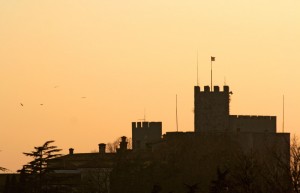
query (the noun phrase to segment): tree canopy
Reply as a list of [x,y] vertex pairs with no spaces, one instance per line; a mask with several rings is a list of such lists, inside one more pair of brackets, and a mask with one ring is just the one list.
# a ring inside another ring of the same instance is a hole
[[56,157],[61,156],[61,154],[57,153],[61,151],[61,149],[58,149],[57,146],[51,145],[54,141],[52,140],[48,140],[50,141],[47,141],[41,146],[34,147],[34,150],[28,153],[26,152],[22,153],[25,155],[33,158],[33,160],[28,163],[29,164],[24,165],[22,171],[28,174],[43,174],[47,172],[47,161]]
[[62,155],[58,153],[62,150],[57,148],[58,147],[51,144],[55,141],[52,140],[48,140],[50,141],[47,141],[41,146],[34,147],[34,150],[30,152],[24,152],[23,154],[25,155],[33,158],[33,160],[28,163],[20,170],[17,171],[20,172],[20,182],[22,189],[23,192],[33,193],[42,192],[43,189],[47,183],[47,175],[46,175],[49,171],[47,166],[47,162],[51,159],[52,159]]

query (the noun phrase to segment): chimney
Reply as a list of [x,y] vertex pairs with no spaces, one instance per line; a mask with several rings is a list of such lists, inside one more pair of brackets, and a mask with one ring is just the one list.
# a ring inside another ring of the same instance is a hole
[[74,153],[74,149],[73,148],[69,148],[69,155],[73,155]]
[[121,138],[120,147],[121,152],[122,151],[126,151],[127,150],[127,146],[128,142],[125,140],[127,139],[126,136],[122,136]]
[[99,153],[101,154],[105,154],[106,144],[104,143],[100,143],[99,145],[98,143],[99,149]]

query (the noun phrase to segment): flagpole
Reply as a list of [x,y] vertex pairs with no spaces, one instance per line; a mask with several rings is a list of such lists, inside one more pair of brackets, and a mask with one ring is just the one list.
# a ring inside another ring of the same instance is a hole
[[198,75],[198,49],[197,52],[197,86],[199,86]]
[[283,132],[284,134],[284,94],[283,96],[283,121],[282,126]]
[[178,120],[177,107],[177,93],[176,96],[176,123],[177,133],[178,131]]
[[212,85],[212,57],[211,60],[211,92],[213,90]]

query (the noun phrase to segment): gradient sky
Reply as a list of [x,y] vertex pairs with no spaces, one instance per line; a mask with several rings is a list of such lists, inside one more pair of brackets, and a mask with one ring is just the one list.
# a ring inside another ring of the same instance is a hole
[[131,122],[143,119],[145,111],[147,121],[163,121],[163,132],[176,130],[175,107],[175,96],[178,95],[179,131],[193,131],[193,86],[197,83],[196,63],[198,49],[199,57],[199,79],[200,87],[210,84],[210,56],[215,56],[216,60],[213,64],[213,84],[223,86],[225,77],[228,85],[233,92],[230,110],[231,114],[256,115],[277,115],[277,131],[282,133],[282,98],[285,94],[285,131],[300,135],[300,99],[300,58],[299,54],[300,42],[300,0],[243,0],[212,0],[208,1],[194,0],[108,0],[0,0],[0,165],[14,172],[29,161],[22,153],[31,151],[34,146],[42,145],[46,140],[55,140],[56,145],[63,149],[62,153],[68,153],[68,148],[73,147],[76,152],[90,152],[98,149],[98,143],[110,142],[123,135],[131,137]]

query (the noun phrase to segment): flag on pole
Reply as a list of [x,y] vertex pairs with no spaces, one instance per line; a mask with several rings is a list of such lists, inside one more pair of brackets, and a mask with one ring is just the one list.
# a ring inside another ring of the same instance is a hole
[[215,61],[215,57],[211,56],[211,61]]

